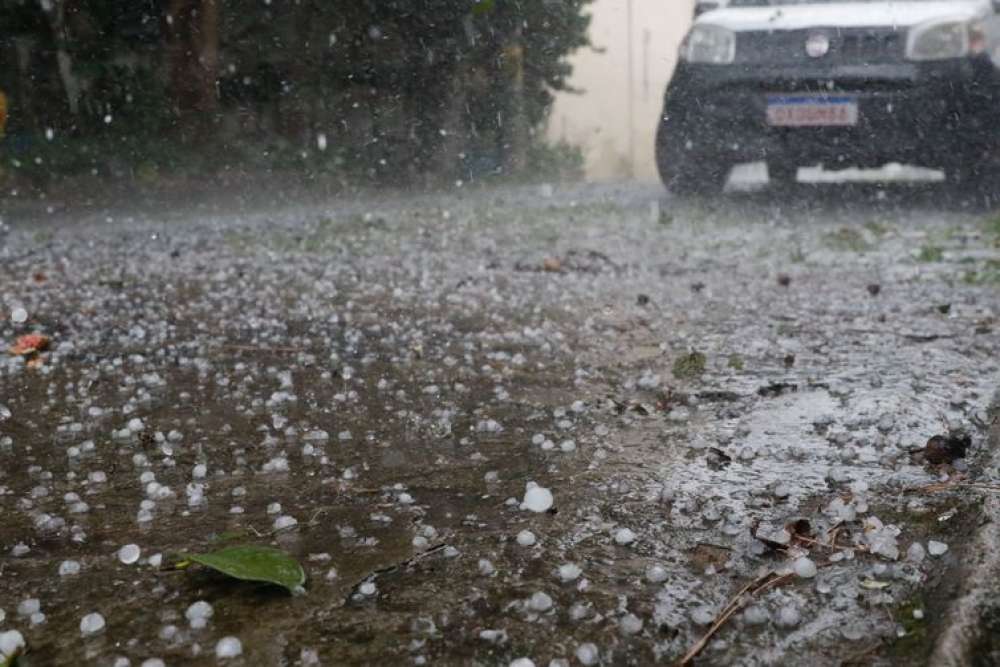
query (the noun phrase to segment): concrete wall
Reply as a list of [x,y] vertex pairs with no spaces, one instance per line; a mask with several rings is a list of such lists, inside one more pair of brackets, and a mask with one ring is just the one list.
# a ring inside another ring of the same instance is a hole
[[632,105],[634,157],[629,156],[628,0],[596,0],[592,6],[591,40],[599,52],[587,48],[573,55],[574,74],[570,83],[583,94],[560,93],[557,97],[548,129],[551,139],[564,139],[585,149],[588,176],[594,180],[622,180],[633,174],[638,180],[657,180],[653,156],[653,137],[660,112],[664,89],[675,64],[678,46],[690,24],[694,0],[632,0]]

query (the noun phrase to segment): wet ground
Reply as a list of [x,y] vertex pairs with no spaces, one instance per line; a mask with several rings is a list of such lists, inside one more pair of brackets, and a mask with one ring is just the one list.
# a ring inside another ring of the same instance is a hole
[[[40,357],[5,356],[0,372],[0,630],[20,630],[29,646],[26,665],[228,664],[241,665],[426,664],[640,664],[677,662],[696,646],[698,664],[921,664],[934,651],[998,473],[985,450],[997,367],[1000,216],[928,183],[920,185],[803,186],[779,194],[754,187],[714,200],[679,201],[646,186],[549,186],[358,198],[246,209],[227,201],[202,210],[22,211],[7,220],[0,255],[1,340],[5,347],[28,332],[50,336],[51,348]],[[304,594],[233,581],[204,570],[171,570],[180,555],[236,544],[275,545],[300,559],[309,577]],[[926,456],[929,437],[971,435],[967,456]],[[520,505],[530,482],[551,490],[555,504],[540,513]],[[218,659],[224,636],[241,640],[242,656]],[[104,629],[82,637],[81,620],[101,613]],[[123,563],[118,550],[134,543],[139,561]]]

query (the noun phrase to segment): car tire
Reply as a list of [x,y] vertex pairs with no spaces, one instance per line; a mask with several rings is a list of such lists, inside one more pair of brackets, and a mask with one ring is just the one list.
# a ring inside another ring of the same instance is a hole
[[790,164],[786,162],[775,162],[767,162],[768,177],[769,183],[772,187],[789,187],[793,186],[798,182],[797,178],[799,168],[797,164]]
[[732,165],[707,151],[692,145],[684,132],[672,127],[668,122],[662,122],[658,129],[655,149],[657,166],[662,182],[669,191],[679,195],[713,195],[721,192],[726,184]]
[[964,196],[972,198],[984,203],[996,203],[1000,197],[1000,166],[977,164],[970,166],[961,166],[946,170],[946,180],[953,190]]

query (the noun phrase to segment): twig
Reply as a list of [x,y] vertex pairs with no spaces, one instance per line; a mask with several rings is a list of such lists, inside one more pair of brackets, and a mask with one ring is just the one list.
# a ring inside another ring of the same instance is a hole
[[883,644],[883,640],[879,640],[871,645],[851,655],[843,661],[842,665],[857,665],[866,664],[871,661],[863,660],[880,648]]
[[718,616],[715,621],[709,629],[676,664],[676,667],[684,667],[700,654],[709,641],[732,616],[746,606],[752,597],[784,583],[793,577],[792,573],[778,575],[772,570],[745,585],[730,601]]
[[912,493],[936,493],[953,489],[967,488],[992,492],[1000,492],[1000,486],[969,482],[953,481],[949,481],[914,487],[907,487],[903,492]]
[[425,558],[446,548],[448,543],[439,543],[428,549],[402,561],[395,563],[373,570],[359,580],[352,588],[346,600],[347,603],[353,598],[362,584],[373,580],[383,574],[394,572],[407,567]]

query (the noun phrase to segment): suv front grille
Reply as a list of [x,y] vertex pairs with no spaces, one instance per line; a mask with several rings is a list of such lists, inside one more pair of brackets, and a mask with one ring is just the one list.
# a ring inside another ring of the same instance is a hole
[[[809,29],[803,30],[737,33],[736,62],[740,64],[788,65],[795,64],[828,65],[863,65],[899,62],[903,59],[903,33],[890,29]],[[815,59],[806,53],[806,43],[810,36],[819,33],[826,35],[830,43],[828,53]]]

